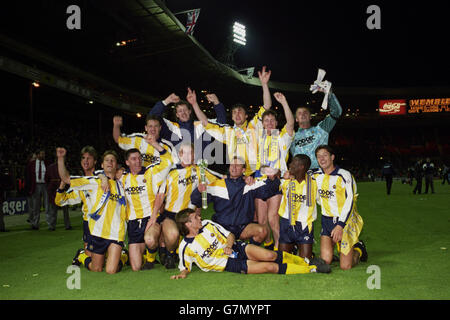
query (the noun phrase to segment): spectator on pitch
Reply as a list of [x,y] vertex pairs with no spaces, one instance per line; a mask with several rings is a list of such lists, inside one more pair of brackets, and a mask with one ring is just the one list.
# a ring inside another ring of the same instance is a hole
[[233,233],[228,231],[219,224],[209,220],[202,220],[198,212],[192,209],[186,209],[176,214],[176,222],[181,234],[184,238],[180,244],[179,253],[180,260],[179,265],[180,274],[171,276],[171,279],[184,279],[192,270],[192,264],[195,263],[202,271],[229,272],[248,274],[270,273],[277,274],[301,274],[318,272],[323,273],[330,273],[332,269],[319,258],[309,260],[280,251],[271,251],[245,242],[237,241]]
[[315,180],[307,172],[309,169],[311,161],[307,155],[297,154],[293,158],[289,166],[290,179],[281,179],[280,189],[283,194],[281,204],[279,209],[280,223],[280,231],[279,250],[292,253],[296,244],[299,251],[299,256],[310,259],[312,256],[312,250],[314,239],[313,223],[316,219],[317,215],[316,197],[317,193],[317,185]]
[[387,195],[390,195],[393,181],[393,176],[395,175],[395,171],[391,161],[388,158],[386,162],[383,166],[382,171],[381,170],[382,175],[386,181],[386,187]]
[[434,164],[427,156],[426,161],[423,166],[423,170],[425,178],[425,192],[427,195],[429,187],[431,187],[431,193],[435,193],[434,191],[433,176],[434,178],[435,169]]
[[413,193],[416,194],[416,192],[421,195],[422,189],[423,170],[422,159],[418,159],[414,167],[414,176],[416,180],[416,184],[414,190],[413,188]]
[[334,164],[335,155],[331,147],[327,145],[321,145],[316,150],[316,156],[321,170],[313,174],[317,184],[319,200],[322,214],[322,226],[320,246],[321,257],[326,263],[330,264],[332,262],[335,245],[340,255],[340,267],[344,270],[350,269],[361,261],[367,261],[368,257],[364,242],[358,239],[363,226],[363,221],[357,210],[356,204],[357,196],[356,182],[350,172],[339,167]]
[[[9,191],[13,189],[13,183],[11,177],[9,173],[9,168],[5,167],[0,174],[0,204],[3,205],[3,202],[7,199],[7,195]],[[3,207],[0,207],[0,232],[6,232],[4,220],[4,216]]]
[[[47,188],[49,206],[48,210],[47,221],[50,231],[55,231],[57,219],[57,213],[59,208],[60,207],[56,205],[55,201],[57,189],[59,189],[61,182],[58,171],[58,166],[56,162],[49,165],[46,171],[45,176],[45,181]],[[62,208],[64,219],[65,229],[70,230],[72,229],[70,221],[69,212],[69,206],[63,206]]]
[[445,185],[446,180],[447,182],[450,186],[450,168],[446,165],[444,164],[442,171],[442,175],[443,179],[442,184]]
[[27,172],[28,181],[30,184],[30,192],[32,204],[32,213],[30,218],[30,222],[33,230],[39,230],[40,211],[42,203],[43,204],[46,215],[48,215],[48,198],[47,189],[45,181],[45,175],[46,169],[49,164],[45,159],[45,152],[42,148],[36,152],[36,159],[29,162],[26,170]]

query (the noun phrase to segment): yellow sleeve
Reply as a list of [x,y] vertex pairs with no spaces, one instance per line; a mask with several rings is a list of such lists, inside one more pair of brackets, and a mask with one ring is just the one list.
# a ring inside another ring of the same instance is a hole
[[226,144],[226,128],[232,128],[227,125],[221,125],[209,122],[208,121],[206,128],[205,127],[206,132],[219,142]]
[[78,192],[74,191],[73,189],[69,189],[69,190],[62,192],[56,192],[55,201],[55,205],[60,206],[73,205],[81,203],[81,199],[79,196]]
[[84,190],[92,190],[101,187],[101,182],[99,178],[95,176],[91,176],[87,177],[88,176],[84,177],[76,178],[71,178],[70,181],[70,187],[75,190],[77,191]]

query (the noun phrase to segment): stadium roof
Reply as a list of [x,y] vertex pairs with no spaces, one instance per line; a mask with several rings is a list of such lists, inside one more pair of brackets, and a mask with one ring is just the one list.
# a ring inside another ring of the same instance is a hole
[[[118,1],[97,0],[93,1],[79,1],[82,17],[81,30],[69,30],[66,26],[66,21],[69,16],[65,9],[78,1],[48,1],[42,0],[27,3],[25,8],[22,2],[7,4],[10,8],[2,10],[1,19],[0,45],[2,56],[24,65],[22,70],[34,70],[31,77],[39,70],[46,74],[48,79],[59,78],[71,81],[95,93],[90,97],[97,100],[102,96],[114,97],[101,102],[126,110],[141,110],[174,91],[182,97],[188,86],[199,90],[210,90],[215,92],[230,104],[238,101],[250,104],[260,103],[262,99],[257,76],[250,78],[217,61],[196,38],[185,33],[185,27],[161,0],[140,0]],[[416,94],[438,94],[450,91],[447,86],[389,88],[355,87],[338,87],[334,90],[344,95],[394,96]],[[291,83],[271,81],[270,87],[275,90],[289,91],[291,97],[303,100],[310,96],[309,83]],[[126,102],[124,104],[118,103],[113,100]],[[126,45],[118,45],[124,40]]]

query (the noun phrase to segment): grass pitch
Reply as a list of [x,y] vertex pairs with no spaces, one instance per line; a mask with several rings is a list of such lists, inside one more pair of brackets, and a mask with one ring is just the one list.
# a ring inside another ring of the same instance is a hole
[[[364,220],[364,227],[360,238],[365,241],[370,259],[348,271],[340,270],[338,263],[332,263],[332,274],[280,275],[245,275],[229,273],[202,272],[196,266],[187,279],[171,280],[169,276],[178,273],[178,269],[168,270],[157,264],[153,270],[134,272],[127,266],[120,273],[113,275],[89,272],[84,268],[80,268],[80,289],[68,289],[67,282],[72,273],[66,273],[76,250],[82,246],[81,238],[82,234],[81,214],[77,211],[71,211],[73,230],[64,230],[61,216],[58,220],[59,224],[54,232],[47,231],[45,216],[41,216],[41,229],[33,232],[25,221],[27,216],[9,216],[4,218],[9,232],[0,233],[0,300],[46,299],[53,300],[67,299],[168,300],[245,300],[360,299],[375,300],[450,299],[450,261],[449,257],[450,243],[450,228],[449,203],[450,187],[435,180],[435,194],[413,195],[411,186],[395,181],[390,196],[386,195],[384,182],[372,182],[358,183],[359,198],[358,203],[359,211]],[[378,266],[380,273],[380,289],[370,289],[370,284],[376,284],[371,277],[375,275],[370,266]],[[319,253],[320,213],[315,225],[315,239],[314,252]],[[209,209],[205,217],[212,216]]]

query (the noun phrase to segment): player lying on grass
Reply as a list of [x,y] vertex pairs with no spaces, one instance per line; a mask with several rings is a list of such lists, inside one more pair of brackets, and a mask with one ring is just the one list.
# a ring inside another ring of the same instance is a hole
[[193,262],[203,271],[213,271],[220,272],[225,271],[238,273],[251,274],[271,273],[276,274],[299,274],[319,272],[322,273],[330,273],[332,268],[319,258],[307,259],[279,251],[277,252],[265,249],[245,242],[235,241],[235,236],[220,225],[209,220],[202,220],[198,212],[192,209],[185,209],[176,214],[176,219],[177,225],[184,238],[180,244],[179,250],[180,262],[179,264],[180,274],[171,276],[171,279],[180,279],[185,278],[191,271]]
[[367,252],[364,243],[358,239],[363,226],[363,221],[356,208],[357,191],[355,179],[350,172],[339,167],[334,164],[335,155],[331,147],[327,145],[320,145],[315,152],[321,170],[313,174],[317,182],[318,194],[318,202],[321,206],[322,212],[322,226],[320,246],[321,258],[328,264],[332,263],[334,247],[336,244],[340,255],[340,267],[344,270],[350,269],[361,261],[367,261]]

